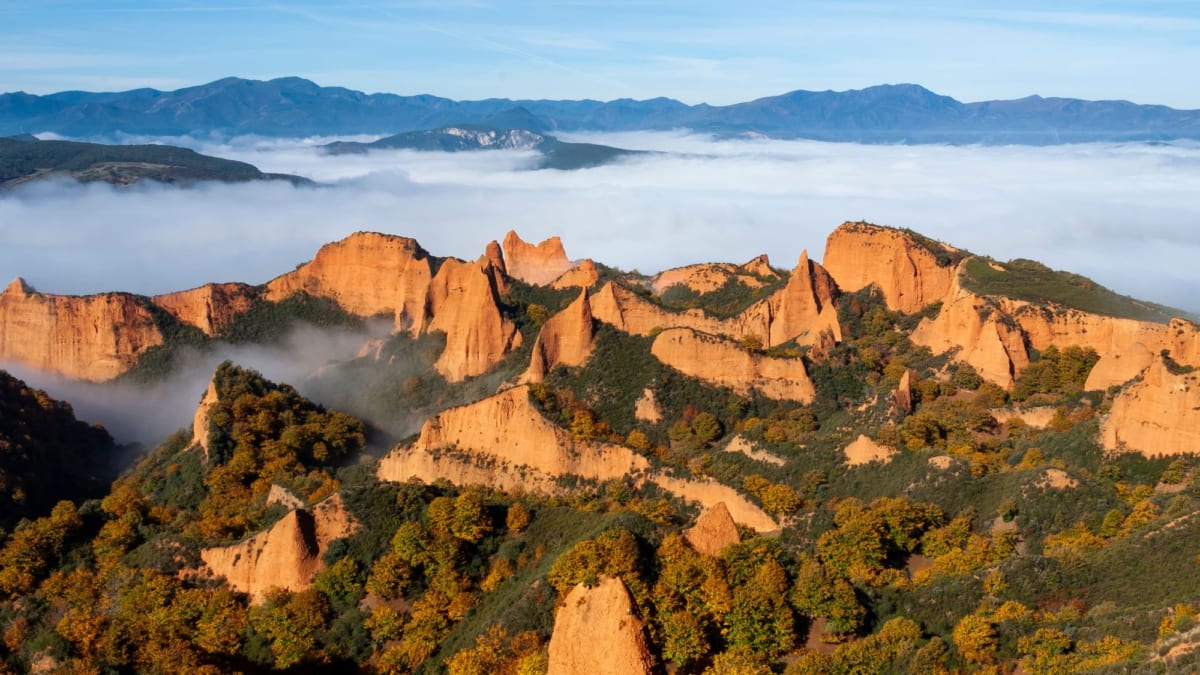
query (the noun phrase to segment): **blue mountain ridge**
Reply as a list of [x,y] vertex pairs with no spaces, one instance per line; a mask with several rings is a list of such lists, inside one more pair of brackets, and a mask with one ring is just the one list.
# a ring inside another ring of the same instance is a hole
[[231,78],[168,92],[149,89],[102,93],[70,91],[41,96],[17,92],[0,95],[0,136],[50,132],[80,139],[124,133],[149,136],[254,134],[276,137],[348,134],[396,134],[463,124],[483,124],[518,108],[527,111],[521,127],[543,132],[660,130],[687,129],[724,136],[753,135],[838,141],[893,143],[1014,144],[1044,145],[1069,142],[1200,139],[1200,110],[1181,110],[1159,105],[1142,105],[1120,100],[1095,101],[1034,96],[1018,99],[964,103],[913,84],[882,85],[847,91],[798,91],[725,106],[689,105],[670,98],[598,100],[527,100],[495,99],[460,101],[429,95],[370,94],[339,87],[323,87],[303,78],[289,77],[266,81]]

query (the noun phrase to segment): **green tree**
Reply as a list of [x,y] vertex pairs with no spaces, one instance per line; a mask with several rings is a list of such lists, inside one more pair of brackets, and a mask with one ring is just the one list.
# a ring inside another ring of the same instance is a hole
[[506,515],[506,526],[509,531],[516,533],[523,532],[529,525],[531,521],[531,515],[527,507],[522,502],[514,502],[508,509]]
[[691,423],[691,430],[700,441],[707,444],[717,439],[722,434],[722,428],[720,423],[715,416],[707,412],[703,412],[695,416]]
[[983,664],[992,663],[995,659],[998,643],[995,631],[991,623],[987,619],[975,614],[970,614],[963,617],[953,629],[952,638],[958,651],[967,662],[975,664]]

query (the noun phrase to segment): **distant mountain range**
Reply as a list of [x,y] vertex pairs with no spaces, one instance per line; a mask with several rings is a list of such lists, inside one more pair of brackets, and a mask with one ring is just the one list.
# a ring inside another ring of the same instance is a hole
[[128,185],[141,180],[151,180],[178,185],[188,185],[202,181],[241,182],[263,180],[286,180],[295,184],[308,184],[309,180],[298,176],[265,173],[247,163],[203,155],[189,149],[165,145],[111,145],[68,141],[40,140],[33,136],[0,137],[0,191],[36,180],[59,176],[73,178],[81,182],[105,182],[117,185]]
[[533,131],[612,131],[686,129],[726,136],[749,135],[841,141],[901,143],[1012,143],[1037,145],[1091,141],[1200,139],[1200,110],[1181,110],[1155,105],[1033,96],[1020,99],[964,103],[913,84],[884,85],[849,91],[798,91],[725,106],[689,105],[666,97],[646,100],[497,100],[459,101],[428,95],[369,94],[338,87],[322,87],[302,78],[291,77],[264,81],[231,78],[169,92],[146,89],[115,93],[64,92],[42,96],[19,92],[0,95],[0,135],[50,132],[78,138],[127,134],[148,135],[226,135],[255,134],[278,137],[345,134],[393,134],[478,123],[493,128],[518,128],[502,119],[515,109],[523,110],[524,128]]

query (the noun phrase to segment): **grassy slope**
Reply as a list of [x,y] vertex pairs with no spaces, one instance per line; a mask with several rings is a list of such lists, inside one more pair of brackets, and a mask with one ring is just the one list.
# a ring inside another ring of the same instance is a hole
[[1003,264],[1004,271],[995,269],[988,259],[974,258],[967,262],[965,274],[962,279],[963,286],[977,294],[1000,296],[1037,303],[1054,303],[1096,314],[1155,322],[1168,322],[1171,318],[1187,315],[1183,311],[1120,295],[1083,276],[1052,269],[1034,261],[1018,259]]

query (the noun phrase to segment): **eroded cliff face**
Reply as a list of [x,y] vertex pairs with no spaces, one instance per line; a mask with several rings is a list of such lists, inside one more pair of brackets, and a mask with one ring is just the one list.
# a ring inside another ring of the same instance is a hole
[[109,293],[86,296],[62,296],[38,293],[17,278],[0,295],[0,361],[9,360],[43,371],[77,379],[103,381],[114,378],[132,367],[143,352],[164,342],[145,298],[123,293]]
[[652,672],[653,660],[646,640],[644,623],[638,618],[629,592],[620,578],[602,577],[593,589],[579,583],[567,596],[563,604],[556,612],[553,632],[550,642],[547,675],[648,675]]
[[1002,305],[1025,333],[1032,348],[1042,350],[1051,345],[1062,347],[1073,345],[1094,348],[1101,358],[1088,377],[1085,389],[1100,390],[1127,382],[1148,367],[1163,349],[1167,349],[1177,362],[1200,366],[1200,329],[1191,323],[1178,318],[1166,324],[1096,315],[1072,309],[1038,307],[1017,301],[1005,300]]
[[1006,389],[1012,388],[1015,376],[1030,363],[1022,333],[1004,314],[985,299],[955,285],[953,292],[948,295],[937,317],[923,319],[911,335],[912,343],[930,348],[935,354],[957,349],[955,358],[973,366],[981,377]]
[[[826,340],[840,341],[842,336],[835,303],[838,294],[837,285],[823,267],[810,261],[805,252],[790,275],[786,286],[751,306],[738,315],[727,319],[713,317],[698,309],[677,312],[668,310],[615,283],[605,284],[592,299],[593,312],[597,318],[625,332],[638,335],[648,335],[656,330],[687,328],[704,333],[723,336],[736,340],[752,335],[758,338],[764,347],[771,347],[795,339],[798,344],[814,345]],[[690,268],[680,268],[696,276],[697,272]],[[710,270],[714,266],[700,266]]]
[[[488,469],[489,473],[470,472],[463,468],[453,469],[460,474],[475,476],[469,482],[483,482],[523,467],[552,478],[565,475],[574,475],[601,481],[639,473],[649,467],[649,461],[627,448],[606,443],[576,442],[568,432],[547,420],[529,400],[529,386],[514,387],[472,404],[444,410],[424,424],[418,438],[409,446],[395,449],[379,463],[378,475],[383,480],[403,481],[415,475],[429,482],[444,477],[454,482],[456,477],[440,475],[442,460],[452,460],[456,453],[466,456],[467,464]],[[439,472],[437,476],[412,473],[418,466]],[[436,458],[437,461],[426,463],[421,456]]]
[[180,322],[194,326],[210,337],[215,337],[239,315],[250,308],[259,295],[258,290],[246,284],[236,283],[212,283],[194,289],[153,296],[151,301],[174,316]]
[[720,503],[724,503],[730,515],[736,523],[743,525],[761,533],[777,532],[781,527],[770,516],[735,489],[711,479],[703,480],[680,479],[661,474],[655,474],[649,477],[658,486],[685,500],[697,503],[703,508],[711,508]]
[[266,299],[278,302],[300,291],[333,300],[348,313],[365,317],[386,314],[394,317],[397,330],[420,332],[425,315],[426,298],[432,278],[432,268],[430,256],[414,239],[370,232],[357,232],[340,241],[322,246],[312,260],[293,271],[276,278],[267,283]]
[[702,555],[711,556],[719,555],[722,550],[741,541],[736,525],[727,508],[723,502],[719,502],[705,510],[697,519],[694,525],[683,532],[683,536],[690,546]]
[[1200,452],[1200,371],[1173,373],[1162,357],[1156,357],[1150,366],[1141,372],[1141,380],[1127,386],[1115,399],[1109,416],[1101,427],[1101,442],[1107,450],[1129,449],[1153,457]]
[[823,264],[843,291],[854,292],[873,284],[880,289],[890,309],[910,313],[918,311],[927,305],[942,300],[949,292],[956,276],[955,266],[949,264],[941,265],[936,255],[917,241],[912,235],[904,231],[867,224],[846,222],[828,236]]
[[429,285],[428,300],[429,321],[427,331],[443,331],[446,335],[446,346],[434,366],[448,381],[455,382],[487,372],[493,367],[510,351],[520,345],[520,334],[513,323],[501,314],[492,266],[488,263],[459,261],[455,259],[446,259]]
[[645,336],[657,329],[684,327],[716,335],[727,334],[729,329],[726,323],[695,309],[682,312],[669,311],[614,282],[610,282],[603,285],[590,300],[593,314],[598,319],[626,333]]
[[556,289],[577,288],[590,288],[600,279],[599,270],[591,259],[585,259],[552,282],[551,287]]
[[729,263],[702,263],[664,270],[651,278],[650,287],[656,294],[660,295],[673,286],[680,285],[701,294],[717,291],[730,281],[735,280],[751,288],[758,288],[764,285],[763,279],[773,277],[777,274],[770,268],[768,256],[763,254],[741,265],[736,265]]
[[767,347],[778,345],[794,339],[800,344],[812,345],[819,342],[823,333],[828,333],[835,342],[841,342],[842,334],[835,305],[838,289],[833,279],[821,265],[811,262],[805,250],[801,255],[797,265],[792,271],[784,288],[750,307],[735,320],[737,326],[731,332],[740,337],[752,334],[759,336]]
[[345,508],[339,495],[333,495],[310,510],[294,509],[269,529],[240,543],[229,546],[201,550],[201,559],[216,577],[223,577],[232,588],[250,595],[255,602],[261,602],[268,590],[277,587],[296,592],[309,588],[315,575],[323,569],[323,555],[333,541],[349,536],[357,527],[357,523]]
[[555,365],[581,366],[586,363],[593,350],[595,332],[590,304],[586,289],[580,292],[579,297],[566,308],[552,317],[543,325],[533,346],[530,366],[522,378],[526,382],[541,382]]
[[215,379],[209,382],[207,389],[195,412],[193,420],[193,434],[192,443],[200,447],[207,463],[208,455],[210,412],[213,406],[218,403],[218,394]]
[[567,257],[561,241],[557,236],[551,237],[535,245],[523,241],[516,232],[510,230],[503,240],[502,246],[508,275],[534,285],[547,285],[554,281],[570,269],[572,265]]
[[663,330],[653,341],[650,351],[658,360],[689,376],[720,386],[727,386],[745,397],[755,392],[770,398],[808,403],[815,399],[815,390],[801,359],[784,359],[749,353],[739,345],[731,341],[685,328]]
[[598,481],[631,477],[637,485],[649,480],[679,497],[707,507],[723,501],[735,521],[762,532],[776,531],[779,524],[734,489],[712,481],[680,479],[649,472],[649,461],[629,448],[609,443],[576,441],[571,434],[547,420],[529,400],[529,385],[519,385],[474,403],[443,411],[425,423],[417,439],[408,446],[397,447],[381,460],[376,474],[382,480],[402,482],[414,477],[430,483],[442,478],[458,485],[482,485],[500,489],[559,494],[563,492],[556,479],[570,475]]

